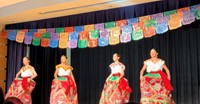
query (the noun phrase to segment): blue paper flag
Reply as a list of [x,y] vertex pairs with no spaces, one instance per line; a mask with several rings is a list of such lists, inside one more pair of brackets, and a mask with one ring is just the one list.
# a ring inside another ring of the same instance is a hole
[[99,37],[101,38],[98,38],[98,46],[103,47],[103,46],[107,46],[109,44],[108,39],[108,37],[103,38]]
[[126,26],[122,26],[121,31],[122,29],[122,34],[131,33],[132,31],[132,26],[128,25]]
[[137,18],[133,18],[131,19],[127,19],[128,25],[132,26],[133,24],[139,21],[139,19]]
[[49,47],[53,48],[57,48],[58,46],[58,39],[51,39],[50,42],[50,46]]
[[17,32],[15,31],[9,31],[8,34],[8,39],[12,41],[13,41],[17,38],[16,37]]
[[79,32],[84,31],[84,26],[75,26],[74,29],[75,32]]
[[33,36],[34,34],[34,32],[27,32],[26,31],[25,36]]
[[161,34],[167,32],[168,30],[168,25],[165,21],[164,23],[158,24],[156,26],[156,32],[157,34]]
[[69,40],[78,40],[78,34],[79,36],[78,32],[71,32],[69,38]]
[[200,4],[195,5],[191,6],[191,11],[195,11],[199,9],[200,9]]
[[37,32],[39,30],[35,29],[29,29],[29,32]]

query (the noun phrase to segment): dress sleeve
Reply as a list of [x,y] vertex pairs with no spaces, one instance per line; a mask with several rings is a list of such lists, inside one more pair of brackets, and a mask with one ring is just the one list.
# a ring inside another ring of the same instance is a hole
[[144,63],[144,65],[147,65],[147,62],[149,61],[145,60]]
[[56,65],[55,69],[56,68],[57,70],[60,66],[61,65]]
[[72,65],[71,67],[70,65],[69,68],[72,72],[73,68]]
[[125,65],[122,64],[122,69],[126,70],[125,69]]
[[113,67],[113,63],[112,62],[109,66],[110,68]]
[[162,66],[166,63],[165,62],[164,60],[161,60],[161,64]]

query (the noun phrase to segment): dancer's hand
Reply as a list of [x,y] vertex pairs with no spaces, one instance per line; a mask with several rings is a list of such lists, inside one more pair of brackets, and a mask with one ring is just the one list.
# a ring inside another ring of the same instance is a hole
[[140,76],[140,80],[143,80],[145,78],[142,76]]
[[107,77],[106,82],[108,82],[109,78],[108,79]]
[[28,84],[31,80],[30,78],[26,79],[28,80]]
[[59,81],[56,77],[55,80],[56,84],[60,83],[59,82]]
[[170,76],[168,76],[168,79],[171,80]]
[[119,83],[119,79],[117,79],[116,83]]

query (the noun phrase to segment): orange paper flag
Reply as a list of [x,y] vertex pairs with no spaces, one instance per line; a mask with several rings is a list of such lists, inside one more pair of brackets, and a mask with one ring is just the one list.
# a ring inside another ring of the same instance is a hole
[[120,40],[119,36],[109,36],[109,43],[110,45],[114,45],[119,44]]
[[67,48],[68,44],[68,40],[66,39],[60,39],[59,42],[59,48]]
[[25,36],[25,32],[17,32],[16,39],[17,42],[22,43],[23,43]]
[[116,27],[121,27],[127,25],[127,20],[118,20],[120,21],[116,21]]
[[139,17],[139,22],[144,22],[151,19],[150,15],[145,16]]
[[145,24],[144,22],[137,22],[139,23],[134,23],[133,25],[133,29],[134,31],[138,30],[142,30],[144,28]]
[[94,30],[94,24],[90,24],[92,25],[84,25],[84,31],[89,31]]
[[89,39],[88,46],[89,48],[93,48],[98,46],[98,39]]
[[173,19],[182,20],[183,16],[183,12],[181,12],[174,14],[170,15],[170,19]]
[[69,40],[69,33],[60,33],[60,39],[63,40],[64,39]]
[[121,28],[119,27],[113,27],[115,28],[111,28],[109,29],[110,35],[111,36],[119,36],[121,33]]
[[79,39],[82,40],[88,40],[89,38],[89,32],[87,31],[83,31],[79,32]]
[[153,26],[149,26],[151,27],[147,27],[143,29],[143,34],[145,38],[148,38],[154,36],[156,34],[155,27]]
[[170,19],[168,22],[169,29],[172,30],[176,29],[182,26],[181,21],[182,20],[176,19]]
[[40,33],[42,33],[46,32],[46,29],[38,29],[39,34]]

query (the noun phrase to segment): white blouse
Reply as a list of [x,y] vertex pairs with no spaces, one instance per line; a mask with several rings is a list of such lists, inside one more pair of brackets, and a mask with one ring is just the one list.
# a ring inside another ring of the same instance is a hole
[[26,69],[24,72],[22,69],[21,73],[21,77],[31,77],[33,74],[31,70],[32,69]]
[[58,72],[58,76],[66,76],[70,75],[71,71],[70,69],[65,70],[64,68],[60,67]]
[[144,64],[147,65],[147,71],[148,73],[152,71],[158,71],[163,69],[163,64],[164,66],[165,61],[164,61],[160,59],[161,60],[159,60],[155,63],[150,60],[145,61]]
[[111,64],[110,66],[111,70],[111,74],[122,73],[124,71],[125,67],[123,64],[119,64],[113,65]]

